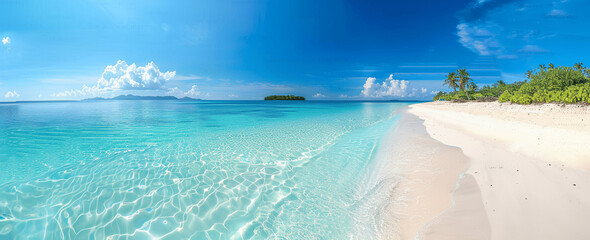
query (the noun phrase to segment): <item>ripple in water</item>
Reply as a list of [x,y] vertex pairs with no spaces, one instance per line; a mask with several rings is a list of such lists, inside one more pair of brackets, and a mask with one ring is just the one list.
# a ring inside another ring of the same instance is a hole
[[1,131],[0,163],[4,166],[0,173],[0,239],[269,239],[327,239],[370,238],[371,235],[359,236],[351,229],[358,228],[358,216],[364,192],[359,182],[366,176],[371,157],[381,137],[394,123],[395,110],[405,105],[398,103],[324,103],[209,102],[189,103],[157,101],[127,101],[122,102],[13,104],[0,106],[0,123],[4,126]]

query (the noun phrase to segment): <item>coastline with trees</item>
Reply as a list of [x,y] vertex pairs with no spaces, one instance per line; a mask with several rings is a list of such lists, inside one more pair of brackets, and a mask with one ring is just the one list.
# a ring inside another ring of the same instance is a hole
[[[427,237],[444,231],[448,236],[465,236],[469,234],[468,239],[488,239],[492,236],[498,239],[577,239],[581,236],[590,236],[590,231],[583,224],[590,206],[579,199],[586,199],[590,194],[590,188],[582,187],[582,183],[590,182],[590,149],[588,145],[590,132],[590,70],[578,63],[572,66],[541,65],[537,68],[526,72],[522,81],[507,83],[503,81],[477,86],[463,69],[447,74],[444,85],[449,88],[449,92],[439,92],[433,100],[446,100],[414,104],[408,107],[408,116],[399,121],[418,122],[429,137],[444,145],[456,147],[459,153],[468,158],[468,166],[461,165],[460,158],[433,146],[430,151],[417,151],[412,163],[420,166],[419,171],[412,171],[406,176],[409,182],[426,182],[424,188],[417,184],[409,192],[408,196],[419,196],[423,199],[432,199],[436,197],[431,183],[442,184],[438,177],[444,173],[455,172],[454,177],[450,177],[448,188],[456,202],[420,230]],[[514,227],[513,217],[518,215],[518,227]],[[423,155],[434,152],[432,157],[427,158]],[[429,170],[432,176],[425,180]]]
[[449,73],[443,84],[453,90],[452,92],[439,92],[434,96],[433,100],[462,101],[472,101],[470,100],[508,102],[520,104],[545,103],[551,103],[551,102],[568,104],[577,103],[590,103],[590,69],[583,66],[583,63],[576,63],[571,67],[561,66],[557,67],[550,63],[547,66],[542,64],[536,69],[527,71],[525,81],[520,81],[508,84],[501,80],[493,84],[484,86],[480,88],[474,83],[466,69],[459,69],[455,72]]

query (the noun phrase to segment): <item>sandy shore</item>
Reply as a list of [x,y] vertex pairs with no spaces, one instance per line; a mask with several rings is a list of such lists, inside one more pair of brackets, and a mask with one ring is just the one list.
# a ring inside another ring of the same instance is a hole
[[[397,176],[396,183],[392,191],[389,201],[383,208],[380,216],[382,220],[378,227],[378,235],[380,239],[413,239],[421,229],[443,212],[453,206],[453,192],[457,191],[457,180],[467,170],[469,161],[460,148],[446,145],[430,137],[426,131],[423,120],[405,111],[401,115],[399,122],[394,130],[389,133],[380,149],[378,159],[388,159],[382,162],[388,165],[377,167],[377,176]],[[461,226],[478,229],[468,235],[475,239],[487,239],[490,234],[484,207],[480,195],[475,194],[471,200],[476,204],[469,205],[468,210],[481,217]]]
[[400,147],[386,152],[404,160],[396,167],[404,178],[396,189],[397,194],[405,204],[387,207],[383,212],[396,214],[395,223],[399,234],[391,238],[412,239],[590,239],[590,127],[590,107],[547,105],[532,105],[528,106],[494,103],[456,103],[437,102],[412,105],[393,134],[410,134],[414,140],[409,140],[409,152],[403,152]]

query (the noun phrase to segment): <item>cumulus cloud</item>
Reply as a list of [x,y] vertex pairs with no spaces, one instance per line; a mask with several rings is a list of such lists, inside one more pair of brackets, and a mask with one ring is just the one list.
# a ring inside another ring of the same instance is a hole
[[425,97],[434,94],[427,89],[423,87],[417,88],[410,88],[410,81],[394,79],[393,74],[391,74],[388,78],[381,82],[378,82],[376,78],[372,77],[367,78],[363,86],[360,97],[369,98],[373,98],[396,97],[400,98],[413,97]]
[[184,94],[182,90],[181,90],[177,87],[173,87],[175,88],[169,88],[167,92],[165,93],[168,95],[176,96],[180,96]]
[[198,89],[198,86],[197,85],[193,85],[190,90],[188,90],[185,94],[185,96],[194,97],[196,97],[200,95],[201,94]]
[[372,77],[367,78],[366,82],[363,86],[363,90],[361,92],[361,96],[371,98],[390,97],[404,97],[408,95],[407,93],[409,81],[403,80],[398,80],[393,78],[393,73],[381,83],[376,83],[376,78]]
[[317,93],[311,97],[317,98],[321,98],[326,97],[326,96],[320,93]]
[[20,97],[20,94],[15,91],[9,91],[4,95],[6,99],[7,98],[16,98]]
[[11,41],[10,37],[7,36],[7,37],[2,38],[2,43],[3,45],[7,45],[11,43]]
[[199,90],[197,85],[193,85],[188,91],[184,92],[180,89],[178,87],[168,88],[168,90],[165,94],[178,97],[182,97],[186,96],[191,97],[196,97],[200,95],[201,93]]
[[73,89],[51,95],[53,96],[62,97],[69,96],[80,96],[93,95],[110,91],[131,90],[155,90],[164,89],[165,82],[171,79],[176,75],[176,71],[161,72],[154,62],[150,62],[146,65],[137,67],[135,63],[128,65],[124,60],[120,60],[114,65],[110,65],[106,67],[96,85],[91,86],[89,87],[85,85],[80,89]]
[[232,98],[236,98],[240,96],[233,94],[229,94],[228,97]]
[[109,90],[122,90],[161,89],[166,81],[172,79],[176,73],[175,71],[169,72],[161,72],[154,62],[150,62],[145,66],[137,67],[135,63],[129,65],[124,61],[120,60],[114,65],[107,66],[97,84],[98,88]]

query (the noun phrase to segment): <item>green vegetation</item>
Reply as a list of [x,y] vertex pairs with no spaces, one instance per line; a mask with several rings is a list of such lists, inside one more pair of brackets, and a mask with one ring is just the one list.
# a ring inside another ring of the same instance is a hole
[[471,81],[468,73],[464,69],[460,69],[447,75],[443,85],[447,86],[453,90],[453,92],[439,92],[432,100],[449,100],[464,101],[469,100],[511,102],[520,104],[543,103],[557,102],[569,104],[572,103],[590,103],[590,69],[583,67],[582,63],[577,63],[572,67],[566,67],[564,66],[556,67],[552,64],[544,65],[540,65],[538,69],[526,71],[527,80],[523,82],[516,82],[511,84],[507,84],[501,80],[491,85],[479,88],[476,84]]
[[[440,99],[447,100],[457,100],[462,99],[466,100],[471,99],[477,99],[477,97],[483,97],[476,93],[478,86],[474,83],[470,77],[469,73],[464,69],[459,69],[455,72],[451,72],[447,75],[443,85],[447,86],[452,89],[453,89],[453,93],[439,92],[434,98],[435,101]],[[456,89],[459,88],[459,91]]]
[[287,95],[272,95],[264,98],[264,100],[305,100],[305,98],[301,96]]

